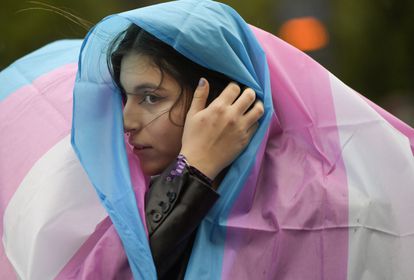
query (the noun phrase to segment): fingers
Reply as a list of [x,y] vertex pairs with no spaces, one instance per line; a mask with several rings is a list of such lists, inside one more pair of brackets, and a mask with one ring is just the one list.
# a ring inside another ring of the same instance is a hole
[[198,112],[204,109],[206,105],[207,100],[209,93],[209,85],[208,81],[204,78],[201,78],[197,87],[194,93],[192,101],[190,108],[188,112],[188,115],[193,115]]
[[[250,88],[245,89],[241,95],[240,92],[240,88],[237,83],[231,81],[219,96],[209,106],[216,108],[226,108],[226,105],[232,107],[231,114],[235,114],[239,116],[232,118],[235,120],[239,120],[243,126],[249,128],[255,124],[264,114],[264,107],[261,101],[256,101],[256,94],[254,90]],[[187,114],[189,116],[194,115],[202,110],[206,109],[206,104],[209,93],[209,83],[205,78],[201,78],[199,84],[194,93],[193,99],[189,110]]]
[[212,103],[221,103],[225,105],[229,105],[233,104],[235,100],[239,97],[241,90],[237,83],[233,82],[230,82],[222,92]]
[[256,94],[254,90],[250,88],[246,88],[248,89],[245,89],[238,99],[235,101],[233,105],[234,107],[239,113],[244,114],[251,106],[255,101],[256,99]]
[[244,116],[246,126],[250,128],[252,126],[256,123],[257,123],[259,119],[263,116],[264,112],[264,107],[262,102],[258,100],[258,101],[255,102],[253,106]]

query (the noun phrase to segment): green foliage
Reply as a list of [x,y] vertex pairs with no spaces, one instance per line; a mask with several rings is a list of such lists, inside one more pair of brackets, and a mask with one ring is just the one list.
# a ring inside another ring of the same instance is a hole
[[343,80],[354,88],[371,98],[376,99],[393,91],[411,91],[414,95],[414,86],[413,82],[414,72],[414,54],[412,50],[414,43],[414,22],[412,18],[414,11],[414,2],[407,0],[394,1],[390,0],[337,0],[332,12],[336,17],[333,28],[334,36],[334,45],[332,49],[337,62],[336,67],[336,74]]
[[149,5],[147,1],[134,2],[130,1],[108,0],[107,1],[93,0],[82,1],[78,0],[71,1],[67,0],[53,0],[45,1],[41,0],[41,2],[33,1],[6,1],[0,10],[0,28],[3,38],[0,43],[0,69],[5,67],[20,57],[46,44],[59,39],[74,38],[83,38],[86,34],[87,30],[80,25],[71,21],[58,10],[61,9],[69,13],[79,17],[94,24],[107,15],[142,6]]

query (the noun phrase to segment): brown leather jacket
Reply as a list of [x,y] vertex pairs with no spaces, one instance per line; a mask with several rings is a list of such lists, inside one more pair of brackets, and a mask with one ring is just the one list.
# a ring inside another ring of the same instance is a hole
[[150,245],[154,261],[157,271],[158,279],[183,279],[191,252],[193,243],[195,236],[197,227],[218,198],[218,193],[202,178],[193,172],[186,166],[181,174],[171,178],[171,171],[176,169],[176,163],[174,163],[159,176],[152,180],[151,185],[146,201],[146,209],[147,225],[149,233]]

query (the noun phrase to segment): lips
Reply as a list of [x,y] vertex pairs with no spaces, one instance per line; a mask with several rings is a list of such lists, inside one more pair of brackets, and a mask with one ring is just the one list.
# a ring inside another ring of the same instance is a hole
[[141,161],[143,160],[147,160],[153,157],[154,156],[152,146],[146,145],[133,145],[133,153],[137,156],[138,156]]
[[151,145],[148,145],[144,143],[139,143],[135,141],[133,141],[133,139],[132,135],[131,135],[128,140],[128,143],[132,146],[134,154],[135,153],[141,153],[150,149],[153,148]]
[[139,150],[143,150],[152,148],[151,146],[147,145],[141,145],[137,144],[139,145],[133,145],[134,149]]

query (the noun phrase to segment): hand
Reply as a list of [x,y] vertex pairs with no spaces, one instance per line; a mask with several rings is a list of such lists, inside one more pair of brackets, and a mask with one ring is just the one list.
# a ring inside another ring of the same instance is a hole
[[243,149],[247,146],[258,127],[258,121],[264,112],[263,102],[259,101],[255,101],[256,97],[255,91],[250,88],[245,89],[242,94],[239,86],[235,83],[230,83],[216,99],[206,108],[206,103],[209,92],[209,85],[207,80],[202,78],[194,94],[191,106],[187,114],[183,132],[181,153],[186,157],[190,165],[195,167],[211,179],[213,179],[240,154]]

